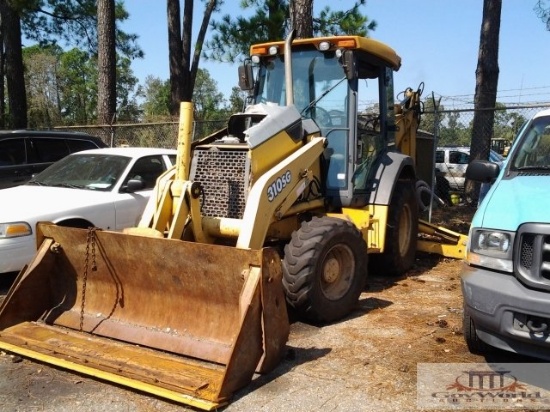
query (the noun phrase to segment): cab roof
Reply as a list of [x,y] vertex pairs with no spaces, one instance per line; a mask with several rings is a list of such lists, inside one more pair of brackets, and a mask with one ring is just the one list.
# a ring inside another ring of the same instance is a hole
[[[389,46],[381,42],[374,39],[357,36],[329,36],[327,37],[303,38],[293,40],[292,46],[308,45],[312,45],[319,49],[319,44],[323,42],[329,42],[330,46],[330,50],[335,50],[341,48],[351,49],[375,56],[379,59],[386,65],[397,71],[401,65],[401,57]],[[250,48],[250,54],[266,54],[261,52],[263,50],[267,51],[272,46],[277,46],[280,54],[284,54],[284,40],[279,41],[263,43],[252,45]]]

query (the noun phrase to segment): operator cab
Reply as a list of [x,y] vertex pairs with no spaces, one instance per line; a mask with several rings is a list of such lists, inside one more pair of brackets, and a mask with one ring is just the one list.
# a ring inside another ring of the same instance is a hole
[[[395,145],[395,119],[393,95],[393,70],[399,69],[400,59],[391,48],[377,41],[354,36],[339,36],[313,39],[295,39],[291,47],[292,58],[291,67],[292,82],[288,82],[285,75],[289,70],[285,63],[284,42],[277,42],[251,46],[252,66],[248,64],[240,68],[241,88],[251,90],[250,104],[287,106],[287,88],[290,83],[292,103],[304,119],[313,119],[328,142],[324,155],[324,173],[323,179],[326,196],[335,207],[350,206],[358,207],[367,204],[370,192],[375,188],[374,170],[384,153]],[[256,81],[251,81],[253,68]]]

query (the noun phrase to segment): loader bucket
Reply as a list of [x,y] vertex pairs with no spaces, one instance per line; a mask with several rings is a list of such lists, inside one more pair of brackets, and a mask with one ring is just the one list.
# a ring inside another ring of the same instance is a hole
[[255,371],[267,372],[278,364],[288,336],[289,326],[281,283],[280,257],[273,249],[248,250],[159,238],[152,238],[91,229],[86,230],[39,224],[43,240],[33,261],[18,276],[0,308],[0,347],[8,351],[203,409],[210,410],[227,403],[232,393],[250,383]]

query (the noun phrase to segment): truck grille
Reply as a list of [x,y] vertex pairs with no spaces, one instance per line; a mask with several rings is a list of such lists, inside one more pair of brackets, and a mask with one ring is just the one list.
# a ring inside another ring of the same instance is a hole
[[203,192],[201,199],[201,207],[202,215],[208,217],[235,218],[239,219],[243,217],[246,200],[246,188],[248,187],[249,163],[247,159],[247,150],[221,150],[216,148],[204,149],[199,148],[194,151],[191,173],[191,180],[202,184]]
[[518,278],[528,285],[540,289],[550,290],[550,225],[544,224],[528,223],[519,227],[518,234],[516,256],[516,274]]

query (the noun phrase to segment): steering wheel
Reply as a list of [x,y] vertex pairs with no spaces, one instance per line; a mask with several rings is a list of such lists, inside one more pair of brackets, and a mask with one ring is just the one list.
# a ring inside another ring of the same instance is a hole
[[[332,126],[331,116],[327,110],[319,106],[311,106],[313,107],[307,109],[305,113],[310,113],[311,117],[312,118],[317,122],[320,127],[328,127]],[[313,117],[313,113],[315,114]]]

